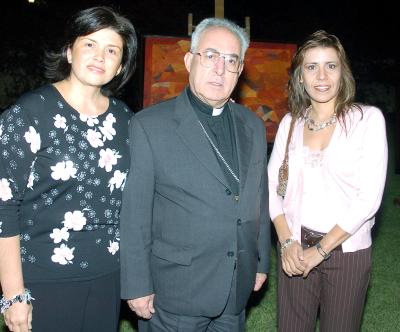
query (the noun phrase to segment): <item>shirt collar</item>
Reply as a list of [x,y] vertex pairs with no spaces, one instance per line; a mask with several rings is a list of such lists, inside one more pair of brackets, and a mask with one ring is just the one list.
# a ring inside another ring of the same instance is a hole
[[200,100],[191,90],[190,87],[187,88],[189,100],[191,104],[195,109],[200,111],[208,115],[213,116],[218,116],[222,114],[224,110],[226,104],[220,108],[214,108]]

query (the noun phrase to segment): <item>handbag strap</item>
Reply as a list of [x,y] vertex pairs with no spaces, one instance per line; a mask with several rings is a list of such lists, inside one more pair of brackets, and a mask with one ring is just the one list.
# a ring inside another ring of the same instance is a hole
[[294,127],[294,126],[296,119],[293,115],[291,119],[290,126],[288,136],[286,144],[285,152],[285,156],[283,162],[283,164],[287,165],[288,163],[288,153],[289,145],[291,140],[292,134]]

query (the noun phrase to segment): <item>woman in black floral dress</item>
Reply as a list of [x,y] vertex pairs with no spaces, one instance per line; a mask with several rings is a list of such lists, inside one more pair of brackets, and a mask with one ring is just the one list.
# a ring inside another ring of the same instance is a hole
[[[120,303],[119,280],[119,214],[122,192],[129,167],[128,144],[128,123],[133,114],[124,103],[112,97],[127,81],[133,73],[137,42],[134,28],[128,20],[106,7],[95,7],[78,12],[67,27],[65,44],[60,52],[47,55],[47,75],[54,82],[24,95],[11,107],[2,114],[0,120],[0,277],[3,295],[0,305],[7,325],[11,331],[97,331],[112,331],[117,329]],[[32,319],[32,301],[34,307]]]

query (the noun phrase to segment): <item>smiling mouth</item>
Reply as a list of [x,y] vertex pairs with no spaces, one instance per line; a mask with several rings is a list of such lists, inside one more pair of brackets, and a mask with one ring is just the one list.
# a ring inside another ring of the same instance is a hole
[[102,68],[101,68],[94,66],[88,66],[88,69],[94,72],[101,73],[103,73],[105,70]]
[[325,85],[323,86],[316,86],[314,87],[317,91],[324,92],[328,90],[329,90],[329,86],[325,86]]

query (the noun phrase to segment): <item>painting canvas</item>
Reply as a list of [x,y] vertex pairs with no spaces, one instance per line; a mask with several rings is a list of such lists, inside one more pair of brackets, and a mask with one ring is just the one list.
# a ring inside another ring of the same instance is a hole
[[[284,43],[252,42],[246,54],[244,69],[234,95],[235,101],[245,105],[254,112],[263,120],[267,130],[267,138],[269,142],[273,142],[279,122],[288,111],[287,106],[287,82],[289,77],[288,72],[291,60],[296,50],[296,44]],[[145,36],[145,60],[143,102],[144,107],[175,97],[184,89],[188,82],[188,74],[184,65],[183,58],[190,46],[190,39],[186,38],[151,36]]]

